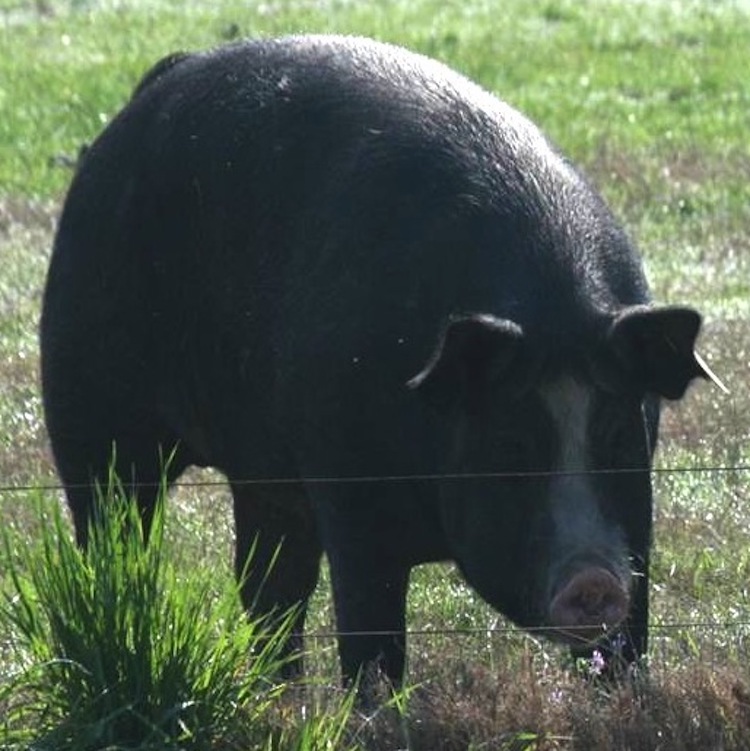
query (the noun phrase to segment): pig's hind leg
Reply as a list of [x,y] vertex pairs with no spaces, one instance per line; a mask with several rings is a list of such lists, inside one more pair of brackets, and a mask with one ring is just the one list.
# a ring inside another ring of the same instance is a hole
[[236,534],[235,569],[241,588],[243,605],[251,617],[285,617],[293,611],[290,638],[282,651],[282,657],[287,661],[281,671],[287,676],[293,676],[301,672],[302,637],[308,602],[317,584],[322,550],[314,514],[302,484],[297,482],[268,484],[250,482],[229,478],[233,494]]

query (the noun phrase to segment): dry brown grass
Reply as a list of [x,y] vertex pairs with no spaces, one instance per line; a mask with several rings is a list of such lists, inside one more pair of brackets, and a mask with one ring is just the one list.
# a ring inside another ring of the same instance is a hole
[[558,668],[539,664],[526,652],[519,658],[491,670],[485,666],[449,665],[413,693],[405,720],[394,710],[380,710],[369,716],[355,715],[352,724],[354,737],[369,751],[389,751],[407,748],[411,751],[577,751],[744,751],[750,748],[750,686],[747,672],[738,666],[717,668],[701,663],[653,668],[649,676],[641,675],[622,686],[604,687]]

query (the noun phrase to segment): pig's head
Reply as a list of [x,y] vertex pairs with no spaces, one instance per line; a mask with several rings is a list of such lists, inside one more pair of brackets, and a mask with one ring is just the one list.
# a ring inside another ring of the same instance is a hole
[[679,399],[696,376],[717,380],[694,351],[701,316],[687,308],[634,306],[600,320],[595,334],[554,358],[541,354],[518,323],[486,315],[466,315],[450,320],[427,366],[409,383],[443,413],[450,435],[446,471],[465,476],[442,483],[441,519],[454,556],[468,582],[493,606],[523,626],[543,628],[547,634],[575,645],[593,642],[628,618],[638,583],[646,575],[651,532],[652,495],[649,471],[657,433],[660,398]]

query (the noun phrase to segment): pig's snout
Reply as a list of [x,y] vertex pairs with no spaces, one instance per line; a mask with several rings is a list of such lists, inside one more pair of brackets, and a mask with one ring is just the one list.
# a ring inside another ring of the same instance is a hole
[[598,567],[590,567],[577,572],[562,586],[552,599],[549,612],[551,626],[561,638],[570,643],[587,643],[596,641],[607,631],[616,627],[627,617],[630,603],[629,593],[618,578],[606,569]]

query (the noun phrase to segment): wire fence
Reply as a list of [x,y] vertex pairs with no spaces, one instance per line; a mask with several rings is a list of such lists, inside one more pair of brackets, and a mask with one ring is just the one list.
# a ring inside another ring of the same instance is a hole
[[[426,474],[336,477],[276,477],[232,479],[232,484],[237,486],[310,485],[353,485],[360,484],[518,479],[573,475],[619,475],[648,472],[656,476],[696,474],[750,474],[750,464],[704,465],[688,467],[679,466],[565,471],[542,471]],[[735,654],[750,654],[750,605],[745,616],[732,620],[683,620],[671,622],[650,622],[651,656],[665,660],[669,655],[700,656],[711,664],[731,651]],[[456,627],[407,628],[404,633],[410,642],[434,639],[490,644],[523,637],[543,642],[551,629],[544,626],[520,627],[505,621],[499,614],[495,622],[487,625]],[[361,631],[351,634],[331,628],[319,628],[306,632],[305,638],[315,643],[333,642],[342,636],[353,635],[365,637],[397,635],[395,631]],[[0,493],[61,492],[66,489],[62,482],[36,484],[0,484]],[[170,487],[192,489],[226,489],[228,483],[224,478],[208,479],[179,479]],[[135,483],[136,487],[160,487],[162,483]]]
[[[475,664],[500,664],[517,655],[520,649],[563,664],[569,656],[570,643],[565,644],[549,639],[549,630],[542,627],[523,628],[507,623],[484,627],[448,628],[407,628],[403,633],[407,640],[409,653],[429,662],[439,656],[440,660],[453,659],[456,663]],[[686,665],[693,661],[702,666],[720,667],[733,663],[747,668],[747,658],[750,653],[750,620],[743,618],[735,622],[723,621],[711,622],[705,621],[653,622],[649,624],[649,641],[648,658],[650,666]],[[327,630],[312,630],[305,633],[308,655],[323,664],[328,660],[336,661],[336,641],[342,636],[366,637],[379,636],[397,636],[395,632],[368,632],[344,633],[331,629]],[[595,663],[596,645],[580,643],[581,654],[588,652]]]
[[[267,477],[238,479],[232,478],[231,483],[236,486],[308,485],[377,484],[474,480],[535,479],[548,477],[629,475],[647,473],[658,476],[674,474],[722,474],[750,472],[750,464],[733,465],[704,465],[689,467],[617,468],[597,469],[585,469],[565,471],[557,470],[544,470],[462,473],[436,473],[392,475],[279,477]],[[90,486],[89,483],[63,485],[62,483],[46,483],[42,484],[0,484],[0,493],[60,491]],[[209,488],[224,487],[228,484],[226,479],[177,480],[169,486],[176,488]],[[129,485],[135,488],[150,488],[161,487],[161,482],[137,482]]]
[[[509,623],[485,627],[449,628],[410,628],[404,632],[407,642],[407,658],[411,665],[420,664],[422,673],[431,673],[436,662],[450,670],[505,669],[517,659],[532,658],[537,665],[546,665],[555,670],[563,669],[573,662],[570,646],[547,638],[550,634],[540,627],[522,628]],[[669,623],[658,622],[649,624],[649,646],[646,656],[650,668],[670,670],[678,666],[685,668],[692,666],[717,670],[734,666],[746,671],[750,652],[750,620],[742,619],[735,622],[684,621]],[[336,670],[338,638],[345,634],[332,630],[312,630],[305,633],[305,662],[314,674],[327,675]],[[594,672],[601,663],[596,645],[582,645],[579,651],[579,667]],[[393,632],[357,632],[354,637],[393,636]]]
[[[317,642],[330,641],[343,637],[394,637],[404,634],[409,640],[443,638],[490,642],[522,638],[530,638],[547,646],[551,628],[542,626],[521,627],[508,623],[503,624],[471,627],[453,627],[407,628],[404,632],[378,630],[350,632],[334,630],[314,630],[306,632],[305,638]],[[698,651],[707,644],[726,647],[728,643],[726,636],[730,636],[732,645],[750,647],[750,619],[740,619],[736,621],[693,621],[659,622],[649,624],[649,632],[654,652],[654,642],[662,646],[656,650],[665,654],[668,646],[661,642],[678,636],[697,635],[700,631],[707,637],[723,631],[726,638],[720,640],[712,639],[704,644],[692,638],[676,646],[681,651]],[[569,628],[567,645],[557,644],[561,647],[571,645],[571,636],[575,634],[576,628]],[[593,651],[594,646],[582,637],[580,644],[581,649],[589,646]],[[607,634],[603,629],[602,638]]]

